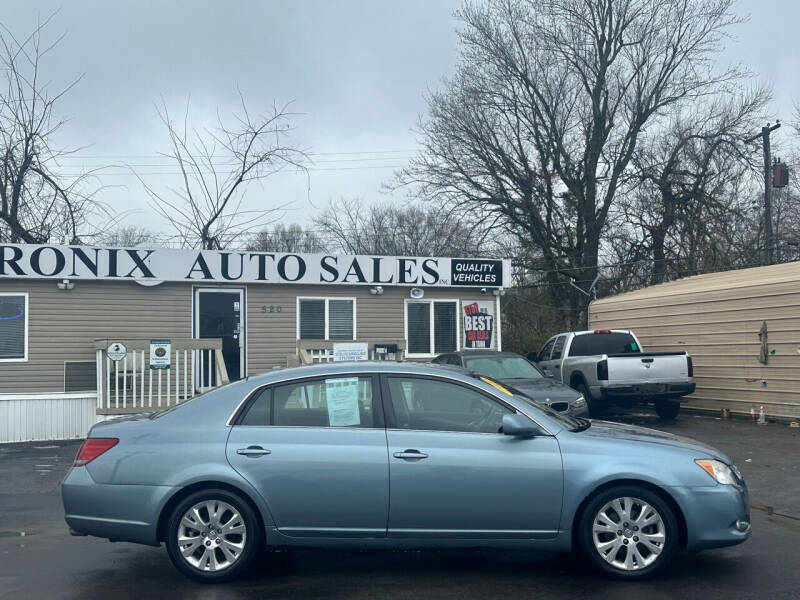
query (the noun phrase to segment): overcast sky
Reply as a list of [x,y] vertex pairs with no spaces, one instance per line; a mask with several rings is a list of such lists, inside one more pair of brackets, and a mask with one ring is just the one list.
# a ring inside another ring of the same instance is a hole
[[[307,223],[310,215],[337,197],[359,197],[371,202],[390,198],[379,189],[412,155],[416,146],[412,128],[425,109],[422,93],[452,72],[457,55],[454,12],[458,0],[356,1],[146,1],[110,2],[106,0],[55,2],[14,2],[14,11],[5,11],[0,19],[13,33],[22,35],[34,28],[37,18],[59,10],[48,29],[49,36],[67,35],[44,65],[44,73],[56,86],[82,74],[81,81],[60,104],[60,113],[72,119],[58,139],[65,145],[88,146],[67,162],[71,169],[123,163],[136,165],[143,177],[161,190],[177,177],[160,174],[175,168],[154,166],[164,162],[156,153],[167,149],[167,138],[153,106],[162,94],[173,111],[182,111],[190,96],[191,115],[200,123],[213,117],[218,105],[225,114],[236,107],[238,85],[251,107],[294,100],[298,144],[310,150],[316,163],[309,177],[293,172],[279,174],[268,180],[263,190],[253,188],[248,202],[264,206],[292,203],[285,220]],[[741,0],[736,10],[751,20],[738,28],[725,56],[731,62],[742,61],[775,89],[774,114],[788,121],[793,100],[800,99],[800,63],[797,28],[800,19],[800,3],[772,0]],[[103,199],[117,210],[139,210],[125,221],[167,231],[165,225],[154,221],[141,185],[125,168],[117,167],[103,173]]]

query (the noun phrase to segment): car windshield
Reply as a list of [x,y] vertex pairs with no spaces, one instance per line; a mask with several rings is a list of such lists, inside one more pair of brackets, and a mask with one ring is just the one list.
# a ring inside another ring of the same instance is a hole
[[504,393],[510,395],[544,414],[551,419],[557,422],[569,431],[578,432],[589,428],[591,424],[588,419],[577,417],[572,417],[557,411],[546,405],[535,400],[521,391],[504,382],[500,382],[489,376],[481,375],[473,373],[473,377],[480,379]]
[[498,380],[529,379],[538,379],[543,377],[543,374],[534,366],[524,358],[517,356],[504,356],[484,356],[469,358],[465,359],[465,366],[469,369],[479,374]]

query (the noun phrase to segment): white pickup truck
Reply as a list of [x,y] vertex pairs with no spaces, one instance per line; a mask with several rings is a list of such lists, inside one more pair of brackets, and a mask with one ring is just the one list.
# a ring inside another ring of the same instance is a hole
[[590,412],[595,415],[602,411],[604,406],[612,403],[628,407],[641,403],[653,403],[661,419],[673,419],[678,415],[683,398],[695,390],[691,357],[686,352],[666,352],[646,353],[633,332],[625,330],[597,329],[599,330],[561,333],[549,339],[538,353],[528,355],[545,374],[568,385],[582,394],[589,404]]

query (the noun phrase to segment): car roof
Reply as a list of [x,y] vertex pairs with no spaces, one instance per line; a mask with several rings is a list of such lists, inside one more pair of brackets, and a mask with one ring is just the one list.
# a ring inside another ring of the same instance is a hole
[[248,381],[258,383],[268,383],[293,379],[319,376],[338,375],[349,373],[388,373],[423,375],[442,375],[444,370],[449,374],[463,377],[466,382],[470,380],[470,371],[462,367],[429,363],[384,361],[339,361],[341,362],[319,363],[295,367],[274,369],[263,373],[248,377]]

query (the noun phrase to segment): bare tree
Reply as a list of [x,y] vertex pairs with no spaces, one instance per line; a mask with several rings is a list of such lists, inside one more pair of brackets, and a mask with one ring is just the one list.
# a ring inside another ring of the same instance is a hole
[[130,248],[147,245],[151,246],[155,245],[159,245],[159,236],[154,232],[147,228],[142,226],[131,225],[129,226],[121,226],[111,229],[102,236],[100,240],[104,245],[112,247]]
[[730,258],[730,248],[719,247],[717,224],[723,223],[729,228],[743,212],[747,198],[742,196],[739,188],[757,166],[751,163],[751,155],[743,140],[763,111],[770,95],[766,89],[758,88],[745,95],[727,95],[721,90],[714,98],[673,113],[671,123],[643,139],[632,158],[638,185],[624,195],[617,208],[628,228],[628,237],[618,236],[615,241],[632,244],[651,260],[649,284],[664,282],[673,266],[672,276],[692,274],[686,268],[697,267],[699,254],[712,259],[716,250]]
[[91,237],[98,232],[94,220],[109,218],[109,210],[94,198],[98,189],[91,189],[90,172],[68,177],[59,168],[59,160],[76,150],[57,147],[56,136],[66,120],[55,113],[58,103],[77,83],[79,78],[56,91],[50,90],[41,70],[44,60],[57,46],[63,36],[48,42],[43,35],[52,18],[51,14],[26,37],[20,38],[0,25],[0,60],[2,64],[3,80],[0,90],[0,224],[5,231],[3,236],[13,242],[40,243],[51,241],[78,243],[81,237]]
[[171,150],[163,155],[175,163],[181,175],[181,183],[166,194],[158,191],[139,177],[151,199],[152,207],[170,223],[181,245],[209,249],[224,249],[243,236],[263,227],[278,216],[284,204],[269,204],[263,200],[255,202],[256,208],[244,209],[243,205],[249,189],[256,183],[262,184],[270,176],[287,168],[305,169],[306,154],[288,141],[292,129],[291,120],[296,115],[288,111],[289,104],[281,106],[273,105],[269,113],[263,116],[251,115],[240,93],[241,108],[226,124],[219,115],[215,129],[189,127],[188,103],[182,123],[176,123],[171,117],[163,98],[158,113],[169,135]]
[[326,251],[326,244],[320,235],[312,230],[306,229],[298,224],[285,225],[280,223],[275,225],[270,229],[268,228],[258,232],[254,235],[252,240],[247,246],[247,250],[266,252],[311,253],[320,253]]
[[491,0],[480,4],[467,2],[459,12],[461,56],[456,75],[428,97],[429,116],[419,124],[423,153],[398,178],[422,197],[474,208],[501,220],[518,238],[521,245],[537,249],[535,267],[544,270],[552,293],[552,304],[571,308],[565,315],[579,315],[590,299],[588,288],[597,276],[609,214],[619,190],[627,184],[633,155],[645,127],[654,127],[669,107],[697,100],[741,76],[735,69],[715,73],[712,63],[728,27],[739,20],[731,13],[732,0]]
[[314,219],[315,224],[329,241],[330,246],[346,253],[361,254],[411,256],[477,256],[492,253],[487,244],[487,226],[471,218],[470,213],[426,205],[367,204],[359,199],[341,199],[330,204],[322,214]]

